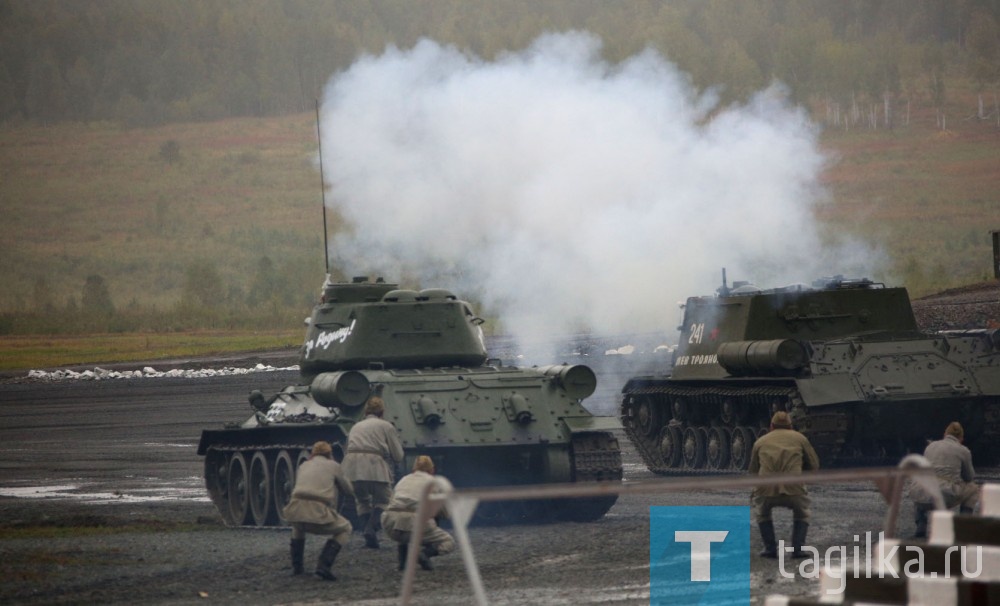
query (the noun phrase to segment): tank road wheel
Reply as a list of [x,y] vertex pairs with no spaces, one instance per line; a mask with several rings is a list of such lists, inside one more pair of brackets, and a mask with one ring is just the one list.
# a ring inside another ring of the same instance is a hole
[[295,464],[296,474],[298,469],[304,461],[308,460],[311,455],[311,451],[308,449],[303,449],[298,452],[296,459],[296,466]]
[[218,450],[210,449],[206,455],[205,462],[205,473],[206,487],[211,499],[227,525],[232,524],[229,513],[228,498],[228,464],[225,453]]
[[282,514],[284,508],[290,500],[292,492],[294,488],[295,476],[295,466],[290,455],[287,450],[281,450],[278,454],[274,462],[273,483],[273,491],[275,510],[280,524],[285,524]]
[[704,429],[700,427],[689,427],[684,431],[683,453],[685,464],[692,469],[699,469],[704,466],[706,458],[706,433]]
[[264,452],[258,451],[253,454],[249,465],[248,480],[248,491],[252,518],[257,526],[265,526],[274,524],[276,517],[272,489],[272,478],[270,465]]
[[674,419],[680,422],[686,421],[688,416],[688,406],[685,400],[678,398],[673,401],[671,410],[673,418]]
[[651,437],[656,435],[659,430],[661,423],[658,409],[652,399],[647,397],[642,399],[637,406],[635,419],[638,429],[645,435]]
[[723,427],[713,427],[708,430],[707,453],[708,466],[712,469],[720,470],[728,468],[731,464],[730,445],[731,436],[729,430]]
[[664,427],[661,431],[658,444],[661,456],[664,462],[668,467],[677,468],[681,467],[683,459],[683,433],[681,429],[678,425],[672,424]]
[[755,439],[754,433],[749,427],[743,426],[739,426],[733,429],[730,440],[730,455],[732,467],[737,470],[745,470],[748,468],[752,452],[752,446]]
[[722,403],[720,410],[720,419],[728,426],[734,426],[736,419],[736,404],[734,398],[726,398]]
[[228,505],[232,525],[243,525],[249,523],[251,517],[248,478],[248,469],[245,456],[238,452],[233,454],[228,467]]

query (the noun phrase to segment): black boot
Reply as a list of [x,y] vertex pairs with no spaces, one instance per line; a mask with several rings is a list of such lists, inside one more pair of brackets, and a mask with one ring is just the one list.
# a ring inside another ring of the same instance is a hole
[[379,509],[374,509],[372,513],[367,515],[363,532],[366,547],[374,549],[379,549],[379,544],[377,534],[378,522],[381,512]]
[[439,555],[437,549],[432,545],[424,545],[418,557],[418,563],[423,570],[428,571],[433,570],[433,565],[429,558]]
[[398,558],[398,570],[403,571],[405,568],[407,558],[408,550],[408,544],[402,543],[397,546]]
[[371,514],[358,514],[358,523],[355,529],[359,529],[363,531],[367,527]]
[[915,517],[915,529],[914,538],[926,538],[927,534],[928,514],[928,510],[918,505],[914,509]]
[[304,573],[304,566],[303,562],[304,558],[305,539],[290,539],[290,551],[292,567],[292,575],[300,575]]
[[341,549],[341,545],[333,539],[326,540],[326,542],[318,559],[315,574],[322,579],[330,581],[335,581],[336,577],[332,574],[331,569],[334,562]]
[[810,555],[802,549],[805,544],[809,523],[803,520],[793,520],[792,542],[793,550],[791,554],[792,558],[806,558]]
[[777,547],[774,529],[773,521],[758,522],[759,531],[763,542],[764,548],[758,555],[765,558],[777,558]]

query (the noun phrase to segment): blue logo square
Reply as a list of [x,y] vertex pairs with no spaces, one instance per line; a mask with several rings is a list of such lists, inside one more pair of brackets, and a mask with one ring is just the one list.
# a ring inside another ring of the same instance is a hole
[[703,604],[748,604],[750,600],[750,506],[719,506],[685,507],[655,506],[650,508],[650,605],[682,604],[686,605]]

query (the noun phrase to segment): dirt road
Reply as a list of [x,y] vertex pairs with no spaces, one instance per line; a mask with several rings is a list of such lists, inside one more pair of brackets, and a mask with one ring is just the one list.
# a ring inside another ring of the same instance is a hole
[[[297,379],[293,371],[205,379],[151,379],[114,381],[0,384],[0,602],[8,604],[97,603],[193,604],[396,603],[400,588],[393,549],[365,550],[358,534],[336,564],[337,583],[289,576],[287,529],[227,529],[205,495],[201,478],[202,460],[195,452],[201,430],[247,417],[246,395],[252,388],[270,392]],[[649,604],[649,507],[655,505],[747,505],[746,492],[703,492],[695,493],[622,496],[606,517],[595,523],[472,529],[472,539],[491,604]],[[829,545],[851,544],[852,536],[881,529],[885,506],[871,485],[814,487],[814,517],[810,541],[822,551]],[[418,574],[415,604],[469,604],[473,595],[458,553],[436,559],[437,570]],[[753,558],[751,566],[754,602],[771,593],[801,594],[815,590],[814,580],[782,577],[775,561]],[[653,480],[623,436],[626,482]],[[310,563],[317,553],[321,542],[313,537],[306,547]],[[789,533],[790,520],[779,517],[778,532]],[[751,534],[754,554],[760,546],[755,532]],[[900,530],[910,532],[908,516]]]

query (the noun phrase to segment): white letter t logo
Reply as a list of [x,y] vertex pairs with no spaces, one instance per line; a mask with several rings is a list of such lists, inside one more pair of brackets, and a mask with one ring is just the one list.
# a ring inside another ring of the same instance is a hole
[[711,581],[711,543],[724,541],[729,531],[675,531],[675,542],[689,542],[691,546],[691,581]]

